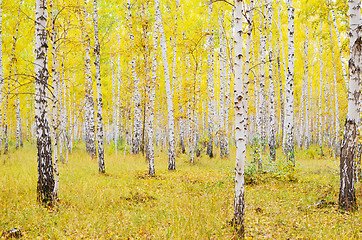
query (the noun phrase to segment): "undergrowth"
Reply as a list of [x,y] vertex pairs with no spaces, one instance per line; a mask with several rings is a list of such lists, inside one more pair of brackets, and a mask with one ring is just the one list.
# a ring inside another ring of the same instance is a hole
[[[27,143],[22,150],[16,151],[12,149],[9,155],[0,157],[0,235],[6,238],[12,229],[19,229],[23,239],[236,239],[233,230],[229,223],[233,215],[234,173],[235,151],[231,151],[230,159],[210,158],[205,156],[195,159],[195,165],[183,159],[182,153],[176,160],[176,171],[167,171],[167,151],[156,151],[155,157],[156,177],[150,177],[147,173],[147,163],[142,155],[135,156],[119,152],[117,157],[109,148],[105,157],[106,174],[98,174],[98,161],[91,160],[86,154],[83,145],[77,144],[67,164],[60,164],[60,184],[59,201],[53,209],[47,209],[39,205],[36,201],[37,164],[35,147]],[[296,152],[296,169],[290,169],[278,148],[276,162],[269,161],[266,151],[262,153],[263,168],[261,172],[254,164],[252,155],[248,154],[245,174],[246,186],[245,197],[246,203],[245,222],[247,239],[362,239],[362,217],[361,210],[349,214],[340,212],[337,205],[338,199],[339,176],[333,160],[330,156],[319,156],[317,151],[313,152],[314,157],[306,150]],[[356,197],[360,204],[362,193],[358,184]]]

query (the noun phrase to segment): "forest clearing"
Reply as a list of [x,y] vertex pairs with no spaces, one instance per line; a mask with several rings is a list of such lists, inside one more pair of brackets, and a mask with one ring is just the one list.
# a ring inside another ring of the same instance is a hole
[[[148,165],[143,158],[127,154],[125,159],[117,159],[111,149],[106,150],[106,155],[108,170],[105,175],[98,174],[97,162],[86,156],[84,148],[76,146],[74,152],[70,155],[68,164],[60,164],[60,169],[62,182],[60,186],[60,200],[56,207],[49,209],[44,208],[36,202],[36,153],[33,146],[26,144],[22,150],[1,158],[1,163],[8,162],[0,168],[0,232],[15,228],[20,228],[25,239],[205,239],[233,239],[233,229],[230,224],[233,214],[233,185],[234,150],[229,159],[201,157],[191,165],[187,158],[180,156],[176,171],[167,171],[167,157],[165,153],[157,151],[155,155],[155,163],[159,170],[155,178],[148,176]],[[361,211],[350,214],[338,211],[338,198],[339,174],[332,157],[328,155],[321,157],[317,148],[313,145],[310,150],[298,151],[296,155],[297,173],[292,180],[285,175],[261,178],[254,172],[255,183],[246,185],[246,239],[362,239],[362,215]],[[357,186],[358,203],[362,200],[362,189]]]
[[0,0],[0,238],[54,239],[362,239],[361,213],[362,105],[362,31],[361,0],[105,0]]

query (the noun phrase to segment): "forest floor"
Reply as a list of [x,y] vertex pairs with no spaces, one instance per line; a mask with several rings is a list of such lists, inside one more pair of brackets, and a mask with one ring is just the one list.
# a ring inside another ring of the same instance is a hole
[[[233,197],[234,191],[233,172],[235,157],[234,150],[229,159],[203,157],[196,160],[195,164],[190,164],[186,155],[178,154],[176,162],[177,171],[167,171],[167,156],[165,152],[157,152],[155,160],[156,177],[150,178],[147,174],[148,165],[142,155],[136,156],[128,155],[124,158],[123,152],[119,152],[118,158],[108,149],[105,156],[106,174],[98,174],[98,163],[87,156],[83,147],[77,146],[69,157],[69,164],[60,164],[60,200],[54,208],[48,210],[36,202],[37,163],[35,147],[27,144],[19,151],[13,151],[7,156],[0,156],[0,234],[15,228],[20,229],[25,239],[235,239],[233,228],[229,225],[233,215]],[[246,239],[362,239],[362,194],[361,187],[357,185],[357,197],[360,209],[353,213],[343,213],[338,210],[339,175],[336,162],[329,156],[321,157],[316,147],[309,150],[298,151],[296,155],[297,171],[294,176],[280,177],[281,173],[263,174],[268,177],[256,177],[246,188]]]

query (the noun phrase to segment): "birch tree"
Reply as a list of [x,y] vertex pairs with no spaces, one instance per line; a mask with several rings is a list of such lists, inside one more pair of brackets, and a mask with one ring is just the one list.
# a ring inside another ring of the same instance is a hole
[[17,97],[16,98],[16,139],[17,137],[16,149],[19,149],[19,147],[23,147],[22,127],[21,112],[20,105],[19,90],[20,84],[18,80],[17,70],[15,66],[15,80]]
[[[263,11],[260,11],[260,62],[261,60],[260,67],[260,78],[259,85],[260,83],[259,94],[259,105],[258,122],[257,120],[258,128],[258,139],[259,143],[264,149],[265,145],[266,135],[266,101],[265,78],[266,72],[265,68],[266,64],[266,44],[267,38],[266,34],[267,20],[265,12],[266,6],[264,6]],[[258,167],[260,171],[262,168],[262,162],[261,157],[258,161]]]
[[[134,106],[134,122],[133,126],[132,149],[132,153],[134,154],[138,154],[140,150],[141,146],[141,131],[142,126],[141,121],[142,112],[141,107],[141,102],[140,87],[141,83],[140,80],[137,75],[136,68],[136,59],[133,57],[131,61],[131,70],[133,78],[134,84],[133,94]],[[131,47],[135,46],[134,45],[134,36],[132,32],[133,27],[132,23],[132,19],[131,4],[130,0],[127,0],[127,19],[129,31],[129,35],[131,42]]]
[[225,67],[224,60],[224,50],[223,29],[223,14],[219,14],[219,39],[220,43],[219,52],[219,68],[220,74],[220,95],[219,106],[220,128],[220,154],[221,158],[222,158],[226,157],[225,140],[225,120],[224,111],[225,85],[224,72],[223,72]]
[[214,48],[213,31],[211,28],[211,23],[212,5],[212,1],[210,0],[208,9],[209,19],[209,35],[207,41],[208,47],[207,47],[209,52],[208,55],[208,62],[207,81],[209,94],[208,117],[208,131],[207,150],[207,154],[211,159],[213,156],[213,149],[214,127],[215,106],[214,91],[214,83],[213,79],[214,63]]
[[305,113],[305,128],[304,126],[305,131],[304,146],[309,149],[310,139],[310,120],[309,122],[310,116],[310,110],[309,97],[311,93],[310,92],[310,87],[309,81],[310,83],[309,74],[308,55],[308,28],[306,28],[306,37],[304,45],[304,56],[305,54],[304,60],[305,78],[306,76],[305,87]]
[[95,132],[94,109],[93,89],[92,84],[91,62],[90,55],[90,38],[88,32],[87,26],[88,20],[88,13],[86,9],[86,1],[84,1],[84,8],[83,6],[84,21],[82,15],[80,15],[80,21],[82,33],[83,42],[83,46],[85,54],[85,60],[84,64],[85,68],[85,140],[87,153],[93,158],[96,158],[96,147]]
[[285,88],[286,88],[285,114],[285,118],[284,125],[285,123],[285,128],[284,132],[286,136],[285,146],[287,158],[290,163],[294,166],[295,162],[294,161],[294,138],[293,134],[294,130],[294,124],[293,120],[294,112],[294,92],[293,88],[294,80],[294,62],[295,58],[294,51],[295,53],[294,44],[294,11],[293,4],[292,0],[287,0],[288,14],[288,68],[287,73],[286,84]]
[[37,196],[38,201],[46,205],[51,204],[54,200],[53,196],[54,182],[52,156],[51,136],[47,113],[47,84],[48,80],[47,59],[47,20],[48,16],[47,11],[47,0],[36,0],[35,19],[35,63],[34,67],[35,71],[35,119],[36,129],[38,169]]
[[344,210],[350,211],[355,209],[356,205],[355,188],[355,163],[354,159],[356,155],[357,143],[357,135],[359,120],[360,91],[361,71],[360,67],[361,63],[361,52],[362,42],[360,30],[362,26],[361,13],[361,0],[349,0],[349,44],[350,48],[349,71],[348,111],[345,123],[343,140],[341,144],[340,165],[340,178],[339,201],[339,207]]
[[168,150],[169,156],[169,163],[168,170],[176,170],[175,161],[175,142],[174,133],[175,129],[174,124],[174,113],[172,96],[171,89],[169,69],[168,61],[167,56],[167,52],[165,36],[163,25],[162,18],[159,5],[159,0],[155,0],[155,11],[156,21],[159,29],[160,39],[160,43],[163,61],[164,73],[165,78],[166,96],[167,100],[168,120],[168,138],[169,152]]
[[100,64],[100,48],[98,32],[98,19],[97,0],[93,0],[94,14],[93,18],[94,24],[94,28],[95,46],[94,50],[95,56],[95,61],[94,63],[96,68],[96,72],[97,94],[97,106],[98,104],[97,113],[97,136],[98,148],[99,172],[104,174],[105,170],[104,157],[104,151],[103,147],[104,141],[103,118],[102,111],[103,107],[103,103],[101,87]]
[[[321,38],[320,43],[320,75],[319,86],[318,105],[318,143],[321,153],[322,157],[324,154],[323,155],[322,142],[322,99],[322,92],[323,74],[323,41]],[[322,31],[322,26],[321,29]]]
[[147,103],[147,110],[148,114],[147,125],[147,152],[149,164],[149,173],[150,177],[155,175],[154,156],[154,144],[153,140],[154,136],[154,113],[155,107],[154,109],[155,101],[155,88],[157,76],[157,47],[158,39],[157,30],[158,28],[156,23],[154,29],[153,45],[152,68],[152,76],[148,88],[149,101]]
[[273,62],[274,64],[273,56],[272,37],[273,37],[271,29],[272,29],[272,19],[273,15],[272,8],[272,1],[268,0],[266,4],[267,4],[268,19],[269,37],[269,81],[270,109],[270,113],[269,140],[270,156],[273,161],[274,161],[276,157],[276,131],[275,126],[276,122],[275,103],[275,88],[273,74]]
[[51,0],[50,4],[51,12],[51,25],[52,31],[51,35],[52,47],[52,65],[53,87],[53,110],[52,108],[53,117],[52,121],[53,135],[54,168],[54,181],[55,179],[53,194],[53,198],[57,200],[59,189],[59,182],[58,159],[58,142],[59,138],[58,121],[58,97],[59,81],[59,77],[57,55],[57,35],[55,23],[54,2],[55,1]]
[[[248,24],[249,22],[245,51],[245,62],[243,62],[243,4],[242,0],[235,0],[235,10],[234,14],[235,22],[235,31],[234,35],[235,45],[235,63],[234,67],[235,73],[235,87],[234,91],[235,99],[235,129],[236,151],[235,176],[234,216],[233,221],[235,230],[237,233],[238,237],[243,239],[245,235],[244,216],[245,211],[244,184],[244,176],[246,156],[246,148],[248,121],[248,95],[249,73],[249,55],[252,30],[252,22],[253,0],[251,0],[248,13]],[[245,73],[243,78],[243,65],[245,65]]]

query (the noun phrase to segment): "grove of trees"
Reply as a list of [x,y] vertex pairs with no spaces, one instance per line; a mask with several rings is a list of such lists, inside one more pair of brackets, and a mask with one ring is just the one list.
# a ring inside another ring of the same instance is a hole
[[[145,158],[149,164],[148,174],[156,177],[158,169],[176,170],[179,156],[184,154],[192,165],[201,156],[228,158],[236,148],[234,215],[232,219],[238,237],[244,238],[245,191],[244,170],[247,161],[255,161],[258,171],[263,172],[264,163],[278,160],[277,148],[283,149],[290,171],[295,171],[295,151],[317,145],[321,155],[330,154],[340,162],[339,208],[349,211],[356,210],[355,183],[359,177],[362,148],[359,140],[361,124],[360,110],[361,58],[361,0],[319,0],[234,0],[154,0],[94,1],[82,0],[24,0],[8,1],[2,0],[0,18],[0,154],[8,154],[10,142],[16,141],[16,149],[22,147],[24,140],[36,145],[38,156],[38,201],[53,207],[61,196],[59,164],[67,164],[75,144],[83,144],[90,158],[98,161],[100,174],[107,173],[104,146],[110,146],[120,161],[129,153]],[[168,167],[155,165],[155,150],[168,152]],[[247,151],[252,152],[253,159],[247,159]]]

